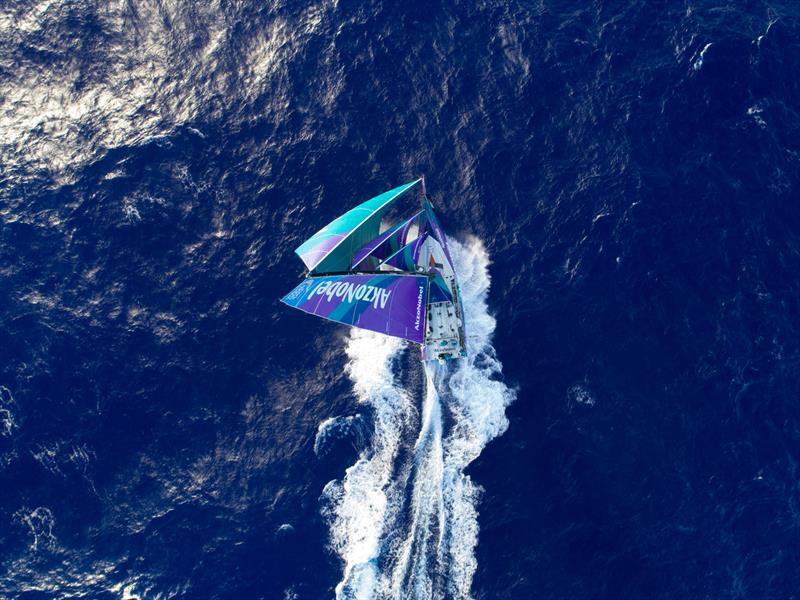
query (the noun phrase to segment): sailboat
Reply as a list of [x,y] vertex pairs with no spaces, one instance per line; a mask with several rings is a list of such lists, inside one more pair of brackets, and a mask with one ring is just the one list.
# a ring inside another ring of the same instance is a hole
[[[373,197],[343,214],[320,230],[295,250],[307,268],[304,280],[280,300],[286,305],[332,321],[404,339],[420,346],[422,361],[444,361],[466,356],[463,308],[457,279],[446,237],[434,212],[431,199],[425,188],[424,178],[420,178]],[[384,216],[395,203],[414,188],[422,191],[419,210],[395,223],[382,226]]]

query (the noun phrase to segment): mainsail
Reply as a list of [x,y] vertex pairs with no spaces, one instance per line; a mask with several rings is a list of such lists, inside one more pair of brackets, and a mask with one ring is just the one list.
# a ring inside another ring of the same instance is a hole
[[423,360],[443,360],[465,356],[465,335],[462,317],[463,313],[457,281],[445,236],[435,215],[428,194],[423,195],[421,210],[380,233],[381,221],[395,201],[422,180],[418,179],[383,193],[347,212],[319,231],[295,251],[308,267],[307,278],[281,300],[289,306],[339,323],[362,328],[421,344]]

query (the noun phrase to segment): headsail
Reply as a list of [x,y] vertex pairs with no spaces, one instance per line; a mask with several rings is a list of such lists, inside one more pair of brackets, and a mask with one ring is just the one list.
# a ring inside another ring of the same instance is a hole
[[428,234],[422,234],[401,248],[394,254],[388,257],[383,264],[396,268],[402,271],[407,271],[411,272],[416,271],[419,259],[420,249]]
[[405,245],[410,231],[414,225],[418,223],[421,216],[424,215],[424,211],[420,211],[408,219],[396,225],[366,244],[356,252],[353,261],[353,269],[362,271],[366,270],[373,271],[377,269],[381,262],[396,252]]
[[427,198],[422,202],[427,216],[426,226],[432,237],[438,241],[441,245],[448,262],[452,266],[453,262],[449,252],[446,237],[443,232],[436,216],[429,201]]
[[323,273],[328,272],[349,272],[355,252],[378,235],[381,219],[393,202],[421,180],[418,179],[383,193],[367,201],[345,213],[324,227],[295,250],[311,272]]
[[282,299],[285,304],[314,315],[345,324],[420,343],[424,342],[426,308],[429,277],[398,274],[354,274],[346,275],[312,277],[305,280]]

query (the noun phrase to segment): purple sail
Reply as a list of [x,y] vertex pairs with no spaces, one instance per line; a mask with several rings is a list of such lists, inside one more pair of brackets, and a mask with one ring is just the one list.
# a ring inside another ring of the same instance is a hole
[[423,203],[427,217],[426,226],[431,233],[432,237],[438,241],[442,247],[446,257],[451,266],[454,264],[450,255],[446,237],[441,228],[441,227],[429,201],[425,200]]
[[282,302],[299,310],[341,323],[420,343],[424,340],[426,307],[428,288],[428,277],[421,276],[393,274],[369,275],[352,275],[309,277],[283,298]]

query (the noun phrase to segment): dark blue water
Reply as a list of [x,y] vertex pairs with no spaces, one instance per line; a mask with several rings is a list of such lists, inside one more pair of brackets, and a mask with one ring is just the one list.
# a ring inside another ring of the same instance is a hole
[[573,2],[403,3],[175,3],[8,0],[0,8],[0,594],[12,598],[329,598],[342,573],[319,508],[322,488],[352,464],[370,428],[346,435],[318,457],[313,450],[318,423],[329,416],[359,413],[344,372],[343,330],[286,310],[277,301],[303,272],[292,249],[346,207],[424,173],[448,232],[480,236],[492,257],[489,305],[499,321],[494,344],[508,383],[518,388],[508,430],[475,461],[469,473],[482,487],[475,598],[797,598],[800,587],[800,249],[800,10],[794,2],[680,3]]

